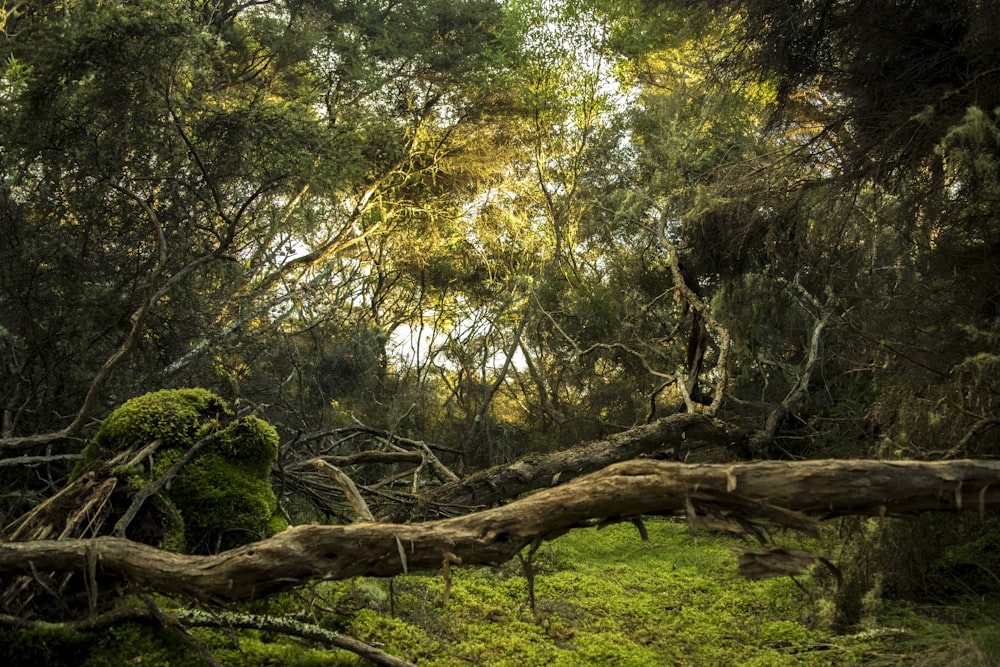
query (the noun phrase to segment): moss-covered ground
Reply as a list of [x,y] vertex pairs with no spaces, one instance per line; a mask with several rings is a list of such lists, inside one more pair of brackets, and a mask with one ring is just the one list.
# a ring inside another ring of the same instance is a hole
[[[373,610],[357,614],[349,627],[356,636],[428,666],[643,665],[984,665],[1000,664],[1000,603],[969,599],[962,607],[912,609],[886,604],[860,628],[844,636],[830,632],[824,616],[824,591],[809,577],[749,581],[738,576],[732,538],[702,534],[693,542],[685,524],[665,521],[649,521],[649,542],[641,542],[634,527],[627,524],[571,533],[543,546],[534,559],[536,610],[530,610],[526,581],[517,562],[498,568],[460,568],[455,571],[449,603],[442,605],[443,580],[402,576],[395,581],[390,602],[387,585],[370,579],[364,588]],[[387,612],[391,601],[395,616]]]
[[[703,534],[694,543],[685,524],[656,520],[648,522],[649,542],[641,542],[634,527],[627,524],[573,532],[541,547],[534,558],[536,609],[530,609],[526,580],[517,561],[498,568],[454,567],[449,600],[443,603],[445,583],[441,576],[399,576],[392,581],[373,579],[321,583],[311,590],[280,596],[249,610],[299,618],[377,646],[393,654],[428,667],[479,665],[522,667],[534,665],[760,665],[893,665],[977,667],[1000,664],[1000,602],[972,597],[955,606],[913,607],[885,604],[850,634],[835,635],[823,622],[823,591],[813,578],[748,581],[738,576],[732,538]],[[71,634],[3,636],[2,664],[33,664],[31,656],[44,658],[48,664],[99,665],[184,665],[201,663],[195,649],[177,642],[175,633],[134,623],[88,639]],[[364,665],[352,654],[265,632],[194,629],[193,633],[207,644],[217,661],[226,665]],[[74,651],[71,662],[61,663],[59,643]]]

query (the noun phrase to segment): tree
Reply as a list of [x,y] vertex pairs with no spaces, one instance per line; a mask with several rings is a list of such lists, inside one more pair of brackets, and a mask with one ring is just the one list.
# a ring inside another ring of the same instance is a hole
[[[414,524],[358,523],[347,526],[300,525],[263,541],[214,556],[187,556],[169,553],[117,538],[106,537],[89,540],[56,540],[0,544],[0,572],[30,572],[35,569],[84,572],[97,557],[104,571],[161,590],[219,602],[250,599],[318,578],[348,578],[361,575],[383,576],[438,568],[444,562],[471,564],[504,562],[525,548],[596,520],[617,521],[647,514],[684,511],[694,526],[700,516],[721,516],[736,525],[762,517],[779,525],[813,533],[816,529],[808,514],[867,514],[960,509],[984,512],[1000,503],[995,483],[1000,472],[995,462],[956,461],[935,463],[858,461],[762,462],[739,465],[689,465],[672,462],[635,460],[617,464],[567,485],[537,493],[506,506],[451,519]],[[769,549],[747,560],[754,576],[768,576],[763,569]],[[785,561],[780,550],[776,550],[778,564]],[[769,576],[789,574],[784,569]]]
[[[997,446],[997,178],[1000,141],[991,3],[783,3],[749,0],[713,5],[682,2],[355,2],[183,3],[21,3],[3,13],[0,88],[0,448],[4,489],[19,489],[4,523],[56,495],[99,421],[128,398],[163,387],[206,386],[234,403],[238,418],[267,417],[282,440],[275,469],[281,507],[296,520],[348,520],[358,515],[429,516],[447,502],[502,503],[504,496],[603,465],[629,447],[562,448],[622,431],[621,442],[707,413],[744,432],[740,442],[763,458],[872,457],[939,459],[993,455]],[[730,460],[730,450],[689,452],[712,461]],[[500,466],[457,480],[467,469]]]
[[[441,165],[463,152],[448,125],[474,124],[484,97],[469,73],[484,62],[491,31],[489,2],[397,7],[390,23],[398,30],[382,32],[385,17],[364,4],[335,17],[308,3],[289,5],[290,24],[278,9],[233,8],[212,16],[162,3],[140,8],[125,4],[101,11],[77,7],[69,23],[43,15],[7,40],[6,157],[5,337],[11,382],[6,382],[5,437],[55,429],[54,414],[74,414],[92,373],[115,351],[131,314],[146,300],[127,351],[132,363],[128,385],[152,388],[161,383],[213,384],[225,376],[236,382],[246,371],[213,362],[211,354],[223,343],[244,346],[246,356],[262,354],[260,341],[270,339],[303,306],[328,308],[314,296],[319,284],[346,284],[368,258],[357,252],[366,238],[405,231],[398,223],[414,205],[415,185],[446,174]],[[127,395],[105,388],[102,405],[111,406]],[[80,285],[69,300],[61,296],[61,284]],[[80,340],[60,353],[55,356],[56,341]],[[72,336],[74,330],[95,332],[96,338]],[[154,271],[162,251],[168,260]]]

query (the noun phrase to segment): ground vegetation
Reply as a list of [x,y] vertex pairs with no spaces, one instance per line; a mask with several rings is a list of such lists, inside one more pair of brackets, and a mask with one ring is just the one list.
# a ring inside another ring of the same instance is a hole
[[[0,0],[0,544],[26,550],[47,540],[122,539],[181,558],[215,558],[293,525],[335,528],[471,519],[600,475],[608,465],[764,465],[795,472],[828,460],[832,471],[855,461],[863,479],[880,465],[944,465],[950,478],[909,477],[911,500],[933,491],[944,516],[844,518],[822,524],[809,585],[813,625],[794,631],[857,633],[881,613],[923,613],[927,638],[939,637],[941,618],[973,619],[958,654],[990,664],[997,644],[980,622],[1000,591],[995,479],[962,477],[969,465],[991,470],[1000,451],[1000,110],[996,0],[837,2],[634,0],[537,1],[225,0]],[[81,572],[68,578],[56,567],[4,575],[2,624],[13,648],[136,645],[155,663],[174,650],[195,652],[206,662],[229,660],[198,608],[97,572],[97,551],[83,551]],[[329,583],[282,594],[283,617],[311,618],[308,632],[275,625],[240,632],[297,637],[361,652],[382,641],[409,660],[445,660],[453,641],[428,620],[384,610],[380,583],[362,580],[350,590],[375,605],[333,625],[311,614]],[[720,493],[740,505],[739,528],[778,550],[772,522],[807,508],[756,498],[752,513],[735,472]],[[551,610],[515,618],[492,602],[490,614],[559,638],[569,617]],[[671,511],[692,526],[734,527],[691,492]],[[422,594],[467,575],[458,562],[436,553],[441,579],[406,581]],[[523,586],[550,586],[529,567],[546,534],[525,542]],[[116,603],[133,619],[82,632],[90,618],[112,619]],[[315,661],[310,652],[280,641],[264,650]],[[50,635],[16,634],[48,618],[64,624]],[[633,627],[622,635],[640,656],[644,641]],[[930,642],[924,652],[943,656],[958,644]],[[589,520],[641,518],[620,508]],[[393,651],[374,650],[367,658],[391,662]],[[579,612],[598,627],[602,612]]]

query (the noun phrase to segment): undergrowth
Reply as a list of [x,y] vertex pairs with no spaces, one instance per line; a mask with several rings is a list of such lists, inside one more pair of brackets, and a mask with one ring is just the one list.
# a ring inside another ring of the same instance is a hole
[[[523,667],[535,665],[739,665],[767,667],[786,665],[912,665],[916,667],[987,667],[1000,664],[1000,603],[982,595],[951,606],[880,605],[877,616],[866,617],[864,624],[837,635],[825,621],[823,606],[828,593],[813,576],[749,581],[738,576],[732,538],[702,533],[694,543],[686,525],[664,520],[646,522],[650,540],[644,543],[629,524],[573,532],[542,546],[534,556],[535,608],[531,608],[525,574],[517,560],[497,568],[454,566],[448,601],[444,601],[445,583],[440,574],[324,583],[247,606],[247,611],[299,619],[364,641],[425,667],[477,665]],[[198,664],[203,660],[191,644],[178,641],[175,633],[146,623],[131,623],[94,635],[52,630],[32,633],[0,633],[0,661],[3,665],[59,663],[64,650],[73,652],[70,664],[88,666],[129,664],[162,665]],[[362,665],[353,654],[268,632],[191,629],[220,664],[247,666]]]

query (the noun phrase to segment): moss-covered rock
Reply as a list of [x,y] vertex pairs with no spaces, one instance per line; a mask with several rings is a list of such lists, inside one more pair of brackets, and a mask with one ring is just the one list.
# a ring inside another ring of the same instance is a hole
[[[276,513],[277,501],[270,483],[270,471],[278,453],[278,435],[270,424],[254,416],[237,418],[223,399],[203,388],[162,390],[129,400],[108,417],[95,437],[88,458],[94,458],[98,452],[114,454],[131,448],[136,451],[157,440],[161,443],[152,458],[152,465],[120,471],[133,492],[166,473],[175,462],[196,444],[206,439],[196,455],[186,463],[161,496],[158,515],[166,520],[157,541],[159,546],[192,553],[214,552],[258,540],[285,528],[285,523]],[[147,541],[150,533],[147,526],[138,538]]]

